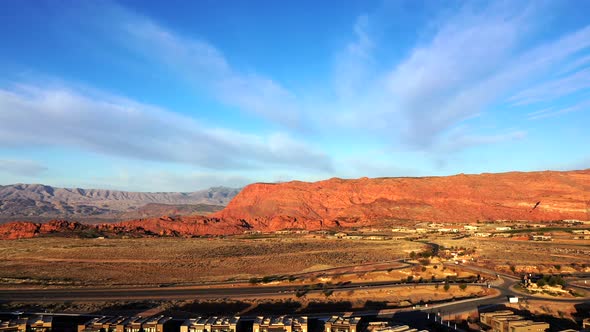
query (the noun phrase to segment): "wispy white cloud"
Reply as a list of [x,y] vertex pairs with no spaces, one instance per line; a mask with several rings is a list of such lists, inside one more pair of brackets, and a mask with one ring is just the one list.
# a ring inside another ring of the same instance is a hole
[[[535,32],[538,14],[546,9],[540,2],[514,6],[499,3],[475,9],[468,5],[456,14],[437,21],[430,38],[426,37],[398,62],[387,69],[382,69],[361,81],[362,89],[351,89],[357,102],[350,107],[345,107],[346,124],[359,129],[367,129],[411,150],[427,151],[437,157],[441,152],[456,151],[473,146],[526,138],[527,128],[499,129],[497,133],[478,135],[468,134],[477,128],[472,119],[494,112],[490,108],[510,97],[512,101],[535,97],[545,100],[553,99],[586,89],[590,75],[583,69],[568,76],[561,81],[541,83],[527,91],[520,92],[517,98],[513,92],[536,81],[564,64],[577,61],[582,64],[580,51],[590,46],[590,26],[563,35],[558,38],[531,45],[529,37]],[[374,44],[362,57],[356,57],[348,77],[355,82],[357,68],[364,73],[374,59],[371,50],[380,47]],[[467,131],[455,130],[459,127],[473,127]],[[341,53],[347,55],[350,47],[346,47]],[[364,57],[371,61],[361,61]]]
[[590,99],[585,101],[579,102],[573,105],[565,107],[557,108],[559,107],[553,107],[533,112],[528,114],[528,120],[535,120],[554,117],[574,112],[590,110]]
[[[220,186],[236,188],[242,187],[253,182],[251,178],[237,174],[231,174],[215,172],[185,172],[181,174],[175,172],[165,171],[146,171],[128,170],[124,169],[115,174],[109,176],[103,177],[88,178],[86,187],[99,187],[103,188],[105,183],[109,185],[108,189],[140,191],[153,191],[155,187],[159,191],[170,191],[191,192],[197,190]],[[150,178],[150,182],[145,180]]]
[[183,163],[211,169],[223,169],[284,166],[291,168],[305,168],[325,171],[332,169],[331,160],[327,155],[296,140],[284,133],[278,133],[265,136],[246,134],[223,128],[207,127],[193,119],[164,109],[103,93],[97,95],[85,94],[67,87],[45,87],[23,85],[10,90],[0,90],[0,146],[45,145],[63,146],[120,156],[148,160]]
[[553,101],[565,96],[590,88],[590,68],[587,69],[583,69],[562,77],[535,85],[522,91],[509,99],[515,104],[513,105],[526,105],[540,102]]
[[224,53],[206,40],[184,36],[146,17],[130,11],[120,6],[111,5],[110,12],[110,20],[101,20],[100,24],[107,25],[106,29],[111,29],[124,46],[144,57],[153,59],[171,69],[179,76],[190,82],[200,91],[206,91],[223,103],[237,108],[243,111],[271,120],[291,129],[302,129],[305,125],[297,96],[280,83],[265,75],[255,72],[244,72],[239,70],[229,62]]
[[4,159],[0,159],[0,172],[8,173],[13,175],[22,176],[33,177],[39,175],[47,170],[47,167],[35,161],[27,160],[9,159],[11,160]]

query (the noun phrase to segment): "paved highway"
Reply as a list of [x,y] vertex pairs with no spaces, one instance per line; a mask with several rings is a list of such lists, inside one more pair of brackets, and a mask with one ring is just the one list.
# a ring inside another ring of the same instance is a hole
[[[294,293],[302,289],[302,286],[292,286],[257,286],[212,288],[202,287],[172,287],[150,288],[94,288],[72,289],[10,289],[0,290],[0,302],[16,301],[21,302],[56,301],[79,300],[102,300],[125,299],[206,299],[252,297],[275,295],[280,295],[286,293]],[[371,289],[380,289],[421,285],[432,285],[436,283],[422,283],[402,284],[394,282],[368,282],[364,283],[354,283],[339,285],[332,285],[325,288],[309,289],[309,292],[320,292],[326,289],[354,290]],[[485,287],[483,284],[472,284]]]

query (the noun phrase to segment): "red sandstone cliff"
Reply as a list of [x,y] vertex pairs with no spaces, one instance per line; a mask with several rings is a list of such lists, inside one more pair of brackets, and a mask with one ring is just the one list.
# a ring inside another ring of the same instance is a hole
[[186,236],[236,234],[249,230],[269,231],[290,228],[318,229],[322,227],[346,226],[362,226],[402,220],[416,221],[459,222],[473,222],[477,220],[510,220],[543,221],[571,219],[590,220],[590,170],[563,172],[515,172],[498,174],[458,175],[445,177],[356,179],[352,180],[333,179],[312,183],[296,181],[278,184],[252,184],[242,190],[225,209],[211,216],[163,217],[126,221],[113,224],[89,225],[59,220],[43,224],[27,222],[16,222],[0,225],[0,239],[27,238],[55,233],[75,236],[85,232],[96,234],[142,236]]
[[[514,172],[497,174],[461,175],[442,177],[404,178],[387,178],[344,180],[336,178],[313,183],[295,181],[277,184],[252,184],[243,189],[225,209],[212,215],[225,220],[245,219],[257,229],[278,229],[291,227],[314,228],[325,226],[367,225],[389,220],[472,222],[479,220],[519,220],[536,221],[569,219],[590,220],[590,170],[562,172]],[[537,202],[541,203],[533,210]]]
[[189,236],[239,234],[251,228],[247,223],[240,221],[221,221],[220,219],[201,216],[186,216],[184,217],[165,217],[133,220],[116,223],[95,225],[84,224],[61,220],[55,220],[44,223],[37,223],[21,221],[0,224],[0,239],[22,239],[55,234],[62,236],[77,236],[84,237],[106,235],[123,235],[136,237],[141,236]]

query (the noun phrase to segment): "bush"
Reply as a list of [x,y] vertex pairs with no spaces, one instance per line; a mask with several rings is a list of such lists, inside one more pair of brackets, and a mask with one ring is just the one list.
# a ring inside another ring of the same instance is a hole
[[544,279],[539,279],[536,283],[538,287],[542,287],[546,285],[546,283]]
[[464,290],[468,287],[467,286],[466,284],[462,284],[458,287],[462,290]]
[[450,286],[447,282],[443,288],[446,292],[447,291],[450,289]]

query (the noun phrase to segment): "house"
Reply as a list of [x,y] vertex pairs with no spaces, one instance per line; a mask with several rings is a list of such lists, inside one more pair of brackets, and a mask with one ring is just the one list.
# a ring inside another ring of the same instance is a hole
[[[407,325],[394,325],[389,322],[384,322],[378,321],[376,322],[369,322],[366,328],[366,332],[418,332],[417,329],[411,327]],[[426,332],[428,331],[422,330],[421,332]]]
[[590,318],[587,318],[583,320],[582,324],[582,328],[585,329],[590,329]]
[[550,327],[549,323],[543,322],[524,321],[520,321],[518,322],[513,322],[509,325],[509,329],[508,332],[543,332],[549,329]]
[[111,317],[107,317],[103,316],[103,317],[94,318],[87,322],[83,324],[78,325],[78,332],[100,332],[104,331],[111,332],[123,332],[123,327],[122,323],[128,319],[128,317],[121,316]]
[[143,332],[142,327],[143,323],[149,319],[140,316],[136,317],[135,316],[126,319],[116,325],[116,332]]
[[240,316],[223,316],[219,317],[215,316],[206,318],[202,317],[195,318],[191,318],[184,321],[180,328],[180,332],[237,332],[237,327],[240,321]]
[[5,321],[0,321],[0,331],[5,332],[16,332],[27,331],[44,332],[48,332],[52,331],[53,320],[53,316],[39,315],[34,316],[18,318],[13,320]]
[[480,315],[480,322],[488,326],[491,326],[491,322],[494,317],[504,316],[509,315],[513,315],[513,312],[509,310],[504,310],[500,311],[482,313]]
[[353,317],[331,316],[326,322],[324,326],[324,332],[357,332],[359,323],[360,321],[360,317]]
[[259,316],[254,320],[253,327],[253,332],[308,332],[308,320],[306,316],[295,317],[281,316],[271,317]]
[[372,235],[364,238],[364,239],[369,240],[381,241],[385,240],[389,240],[391,238],[389,237],[378,235]]
[[552,237],[551,236],[543,235],[532,235],[531,238],[534,241],[551,241],[552,239]]
[[153,316],[144,321],[142,325],[142,332],[172,332],[172,328],[171,324],[172,317],[166,317],[162,315],[157,316]]
[[508,231],[512,230],[512,228],[507,226],[503,226],[499,227],[496,227],[495,230],[498,231]]
[[464,230],[469,231],[477,231],[479,228],[479,226],[470,225],[467,225],[463,226]]
[[550,328],[549,323],[541,322],[536,322],[529,320],[525,320],[523,316],[515,315],[511,310],[504,310],[500,311],[483,313],[480,314],[480,322],[490,327],[492,332],[543,332]]
[[408,230],[404,227],[399,227],[397,228],[393,228],[392,227],[391,232],[407,232]]
[[492,233],[482,232],[478,232],[480,233],[475,233],[474,236],[479,237],[491,237],[492,235]]
[[348,234],[343,232],[339,232],[333,235],[335,236],[335,237],[340,239],[345,238],[349,235]]

